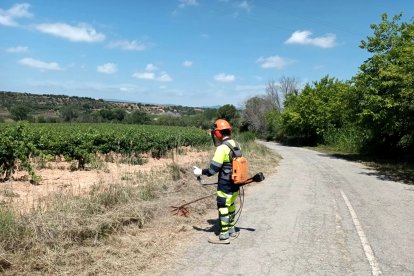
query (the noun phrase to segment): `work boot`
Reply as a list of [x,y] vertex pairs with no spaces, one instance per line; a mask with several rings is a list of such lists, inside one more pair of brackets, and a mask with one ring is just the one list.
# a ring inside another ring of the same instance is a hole
[[229,233],[225,232],[226,233],[221,233],[217,236],[213,236],[209,237],[208,241],[209,243],[218,244],[229,244],[230,242]]
[[235,227],[231,227],[228,231],[230,239],[238,237],[238,233],[236,231]]

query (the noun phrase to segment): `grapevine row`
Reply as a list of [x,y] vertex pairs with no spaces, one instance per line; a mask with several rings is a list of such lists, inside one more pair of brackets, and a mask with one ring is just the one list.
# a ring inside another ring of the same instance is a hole
[[198,146],[208,143],[210,138],[205,131],[195,128],[142,125],[100,124],[0,124],[0,180],[6,180],[10,177],[17,162],[21,162],[22,166],[31,174],[33,179],[34,174],[30,165],[30,158],[38,156],[59,156],[78,161],[80,169],[87,163],[91,155],[98,153],[105,154],[112,152],[127,155],[134,155],[144,153],[150,153],[156,157],[161,157],[167,150],[183,146]]

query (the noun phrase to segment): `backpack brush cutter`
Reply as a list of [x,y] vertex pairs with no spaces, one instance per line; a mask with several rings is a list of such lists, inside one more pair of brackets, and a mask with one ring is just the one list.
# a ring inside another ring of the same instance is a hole
[[[173,209],[171,211],[173,215],[180,216],[188,217],[190,213],[190,212],[187,206],[192,204],[193,203],[197,202],[215,195],[217,194],[215,193],[202,197],[196,199],[187,203],[185,203],[179,206],[169,206]],[[259,172],[252,177],[247,179],[244,183],[238,184],[236,185],[240,186],[243,186],[253,182],[260,182],[264,180],[265,178],[262,172]],[[216,183],[211,183],[207,184],[201,184],[203,185],[207,185],[218,184]],[[202,178],[198,178],[199,182]]]

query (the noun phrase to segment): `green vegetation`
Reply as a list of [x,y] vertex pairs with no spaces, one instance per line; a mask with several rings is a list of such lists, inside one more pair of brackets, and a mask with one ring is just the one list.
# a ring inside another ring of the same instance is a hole
[[307,84],[299,95],[289,94],[285,101],[285,107],[283,111],[280,115],[280,126],[283,134],[287,137],[293,137],[300,138],[305,142],[309,144],[323,143],[324,135],[328,132],[344,127],[350,120],[349,108],[352,107],[352,101],[349,101],[350,91],[350,83],[339,81],[329,77],[325,77],[312,85]]
[[31,174],[32,180],[36,182],[36,177],[30,163],[30,158],[50,156],[62,156],[69,160],[76,160],[80,169],[84,169],[86,164],[91,161],[96,153],[107,154],[112,152],[136,158],[136,154],[148,153],[157,158],[161,157],[170,149],[186,146],[199,146],[210,142],[210,138],[204,130],[193,128],[158,126],[143,126],[116,124],[2,124],[0,130],[0,180],[7,180],[12,175],[17,163],[21,162],[22,166]]
[[324,145],[343,152],[369,154],[379,154],[400,158],[404,156],[412,159],[414,152],[414,71],[414,22],[400,22],[402,14],[394,16],[390,21],[385,13],[380,23],[371,25],[373,35],[362,41],[360,47],[368,51],[372,55],[360,67],[358,73],[350,80],[342,81],[330,76],[325,76],[320,80],[306,85],[299,91],[297,83],[294,79],[282,78],[276,88],[273,82],[269,83],[264,97],[256,96],[247,101],[243,116],[242,126],[246,129],[252,130],[260,137],[298,145]]
[[12,127],[6,127],[6,125],[2,125],[0,132],[0,182],[9,179],[14,172],[14,168],[15,169],[18,162],[20,162],[23,168],[27,170],[30,174],[33,180],[36,180],[36,177],[30,163],[29,157],[33,155],[37,155],[38,151],[33,143],[30,139],[30,135],[28,131],[28,128],[21,125],[16,125]]
[[98,100],[85,97],[72,97],[60,95],[50,95],[46,94],[40,95],[26,93],[6,92],[0,92],[0,122],[10,122],[25,121],[41,123],[60,123],[64,122],[81,123],[115,123],[138,124],[150,124],[184,126],[201,126],[207,129],[210,125],[212,120],[217,117],[217,109],[213,108],[199,108],[169,105],[155,105],[149,104],[105,101],[101,99]]
[[410,23],[400,23],[401,15],[394,16],[390,22],[384,13],[381,24],[371,24],[374,35],[361,43],[361,48],[366,50],[373,55],[360,67],[360,71],[354,80],[359,102],[356,112],[358,120],[358,126],[369,131],[371,145],[377,149],[385,146],[385,150],[413,151],[414,147],[414,62],[413,58],[414,52],[414,20]]

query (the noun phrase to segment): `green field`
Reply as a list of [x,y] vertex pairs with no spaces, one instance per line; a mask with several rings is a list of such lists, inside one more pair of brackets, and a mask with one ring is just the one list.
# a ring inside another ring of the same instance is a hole
[[210,138],[205,131],[195,128],[142,125],[104,124],[34,124],[25,123],[21,124],[0,124],[0,179],[6,180],[11,174],[17,162],[21,162],[23,167],[33,175],[30,163],[30,159],[34,157],[47,157],[62,156],[68,160],[78,160],[79,168],[83,168],[90,158],[98,153],[102,154],[117,153],[124,155],[133,156],[144,153],[148,153],[155,157],[161,157],[170,149],[186,146],[199,146],[210,142]]

